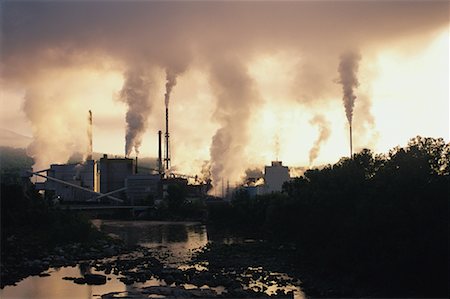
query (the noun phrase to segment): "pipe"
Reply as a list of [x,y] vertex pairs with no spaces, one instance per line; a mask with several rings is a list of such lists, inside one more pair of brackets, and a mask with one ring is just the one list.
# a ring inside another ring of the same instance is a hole
[[349,130],[350,134],[349,138],[350,136],[350,160],[352,157],[352,153],[353,155],[352,148],[352,125],[350,122]]
[[163,173],[163,169],[162,152],[162,132],[160,129],[158,132],[158,172],[160,175]]
[[135,174],[138,174],[138,156],[136,156],[135,161]]
[[167,105],[166,108],[166,123],[165,142],[165,167],[166,171],[169,170],[170,165],[169,150],[169,127],[168,129],[169,121],[169,113]]
[[127,187],[123,187],[125,188],[122,188],[115,190],[112,191],[101,195],[97,197],[95,197],[87,201],[97,201],[102,198],[105,197],[109,197],[109,195],[123,191],[127,190]]
[[[94,191],[90,189],[86,188],[61,180],[48,176],[43,175],[39,173],[30,171],[26,171],[34,175],[45,178],[49,180],[54,181],[58,183],[64,184],[78,189],[89,192],[95,194],[100,195],[104,195],[104,194],[97,192]],[[123,200],[115,197],[109,196],[108,195],[109,198],[119,202],[123,202]]]
[[92,127],[92,112],[93,111],[89,110],[88,117],[88,132],[87,130],[88,138],[88,147],[87,160],[92,160],[93,156],[93,152]]

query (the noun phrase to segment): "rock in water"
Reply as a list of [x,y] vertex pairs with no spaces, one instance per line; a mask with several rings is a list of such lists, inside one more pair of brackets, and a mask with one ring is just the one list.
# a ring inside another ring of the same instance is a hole
[[105,275],[97,274],[85,274],[84,278],[87,284],[90,285],[99,285],[106,284],[106,277]]

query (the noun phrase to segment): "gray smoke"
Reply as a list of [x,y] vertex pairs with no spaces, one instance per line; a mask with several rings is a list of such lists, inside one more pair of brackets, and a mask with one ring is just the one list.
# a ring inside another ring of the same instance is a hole
[[[312,102],[335,93],[336,86],[330,87],[328,76],[334,72],[334,53],[340,53],[343,47],[358,45],[365,53],[374,52],[397,39],[418,36],[432,36],[431,32],[448,26],[448,3],[436,1],[414,1],[405,5],[399,1],[361,1],[357,2],[309,1],[262,2],[257,5],[244,1],[224,1],[217,3],[206,1],[71,1],[3,1],[0,22],[2,33],[1,80],[9,85],[13,83],[26,91],[24,110],[33,128],[33,153],[41,167],[47,167],[50,162],[63,162],[73,151],[85,143],[85,121],[81,116],[87,106],[82,103],[83,109],[72,113],[71,106],[85,99],[83,94],[79,96],[79,69],[83,67],[114,72],[128,70],[120,97],[128,106],[126,148],[128,154],[134,149],[138,150],[151,106],[148,101],[149,81],[143,71],[134,69],[137,64],[148,70],[148,66],[163,68],[189,60],[196,69],[211,67],[212,92],[217,96],[217,105],[213,119],[218,121],[220,127],[215,134],[210,148],[213,177],[218,179],[225,174],[238,180],[248,166],[244,148],[248,143],[248,120],[257,103],[246,68],[256,57],[286,50],[296,52],[309,64],[302,66],[299,78],[302,102]],[[77,70],[73,78],[66,74],[68,80],[53,80],[68,70]],[[222,62],[227,53],[235,53],[240,58]],[[350,96],[348,115],[350,120],[354,99]],[[82,134],[80,141],[74,145],[74,138]],[[205,27],[205,22],[212,19],[214,24]],[[75,123],[66,128],[67,120]],[[54,87],[51,93],[47,90],[50,84]],[[237,24],[237,18],[244,21]],[[208,114],[205,121],[210,121]]]
[[321,115],[317,115],[308,122],[312,125],[318,126],[319,130],[319,135],[317,139],[315,140],[314,144],[309,153],[309,165],[311,166],[312,164],[318,156],[322,144],[327,141],[330,135],[330,123]]
[[173,70],[167,69],[166,70],[166,81],[165,88],[166,86],[165,101],[165,106],[166,108],[169,106],[170,96],[172,90],[175,85],[176,85],[177,81],[176,82],[177,74]]
[[260,179],[264,178],[264,176],[263,169],[255,167],[256,168],[249,168],[245,170],[245,174],[242,178],[242,184],[256,183]]
[[126,121],[127,125],[126,129],[125,146],[125,155],[129,157],[133,149],[138,156],[139,152],[139,148],[142,142],[142,136],[146,129],[148,117],[151,111],[152,106],[149,100],[150,86],[150,79],[148,74],[144,71],[140,69],[133,69],[126,72],[124,84],[120,92],[120,100],[128,105],[128,110],[126,114]]
[[258,102],[258,97],[254,89],[253,81],[249,76],[243,63],[239,61],[234,57],[228,57],[228,59],[217,60],[211,67],[210,76],[213,89],[218,99],[218,103],[214,116],[219,122],[221,127],[218,129],[213,137],[210,149],[212,184],[217,187],[222,179],[231,183],[236,183],[238,179],[245,169],[245,160],[244,151],[248,136],[248,123],[251,110]]
[[361,57],[359,53],[351,51],[345,53],[340,56],[340,61],[338,69],[340,76],[338,83],[342,84],[343,94],[343,100],[345,108],[346,114],[347,119],[350,125],[352,124],[353,110],[356,97],[354,93],[354,89],[358,87],[359,83],[357,78],[357,74]]

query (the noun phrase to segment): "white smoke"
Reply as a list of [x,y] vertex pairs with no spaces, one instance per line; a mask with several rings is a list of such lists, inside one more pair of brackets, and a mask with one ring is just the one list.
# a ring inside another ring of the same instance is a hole
[[124,84],[120,93],[120,99],[127,104],[128,108],[126,115],[126,121],[127,125],[126,129],[125,146],[125,155],[129,157],[133,149],[138,156],[139,154],[139,148],[142,142],[142,137],[147,127],[148,119],[151,111],[152,105],[149,98],[151,82],[148,73],[141,69],[133,69],[126,72]]
[[351,127],[352,123],[353,111],[355,103],[356,97],[354,93],[354,89],[358,87],[359,83],[357,78],[357,74],[361,57],[359,53],[352,51],[350,51],[345,53],[340,56],[340,63],[338,69],[340,76],[338,83],[342,84],[343,94],[343,100],[347,119]]
[[330,129],[331,125],[330,124],[322,115],[317,115],[310,120],[310,124],[313,125],[318,126],[319,131],[319,135],[317,139],[315,140],[314,144],[309,153],[309,164],[311,167],[313,163],[317,158],[319,154],[322,144],[326,142],[328,139],[330,135]]

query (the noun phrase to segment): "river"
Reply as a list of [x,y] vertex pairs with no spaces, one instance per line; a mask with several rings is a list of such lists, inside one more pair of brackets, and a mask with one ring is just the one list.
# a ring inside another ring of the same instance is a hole
[[[166,222],[144,221],[118,221],[94,220],[93,223],[102,231],[119,238],[129,245],[139,245],[157,253],[156,258],[162,261],[165,266],[176,269],[183,269],[191,259],[194,254],[206,245],[210,240],[206,226],[196,222]],[[102,285],[95,285],[77,284],[72,281],[63,279],[63,277],[73,277],[82,276],[86,273],[99,274],[105,274],[105,271],[96,271],[95,269],[79,263],[76,267],[50,268],[47,272],[49,276],[31,276],[19,282],[14,286],[7,286],[0,291],[0,297],[6,299],[98,299],[104,294],[118,292],[120,296],[136,294],[143,288],[153,286],[166,286],[166,281],[153,278],[143,282],[137,282],[127,285],[120,281],[121,274],[107,273],[107,283]],[[293,290],[295,299],[305,298],[298,286],[287,285],[286,290]],[[228,243],[243,241],[240,239],[228,238],[220,240],[213,240]],[[270,284],[265,292],[269,294],[275,290],[276,286]],[[225,290],[222,286],[216,286],[213,290],[219,294]],[[187,289],[196,287],[192,285],[186,284],[182,286]],[[202,270],[203,265],[194,265]]]

